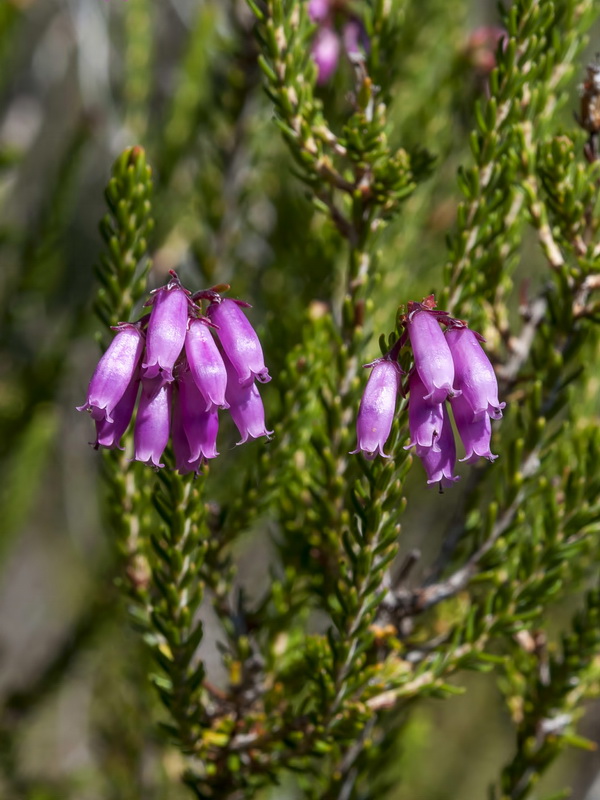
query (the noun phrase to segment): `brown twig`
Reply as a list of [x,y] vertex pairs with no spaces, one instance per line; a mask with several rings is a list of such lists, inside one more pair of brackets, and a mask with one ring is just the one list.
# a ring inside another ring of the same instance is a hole
[[[404,618],[422,613],[433,606],[452,597],[465,588],[476,573],[483,558],[511,525],[517,512],[525,498],[525,489],[520,489],[512,502],[495,523],[489,536],[483,543],[470,557],[465,564],[451,574],[448,578],[410,590],[398,590],[387,595],[382,604],[380,613],[384,618],[383,622],[389,621],[396,624]],[[531,477],[537,470],[539,465],[538,450],[534,449],[525,459],[520,470],[523,478]]]

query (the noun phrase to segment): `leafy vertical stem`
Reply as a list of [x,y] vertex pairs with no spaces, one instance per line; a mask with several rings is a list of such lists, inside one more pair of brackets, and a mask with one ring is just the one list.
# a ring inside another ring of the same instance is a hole
[[204,523],[204,509],[202,498],[204,479],[196,481],[163,471],[159,475],[152,498],[163,523],[149,536],[153,554],[150,560],[153,592],[150,614],[153,653],[166,676],[155,676],[154,681],[162,701],[172,717],[174,725],[165,726],[185,752],[191,751],[198,739],[202,716],[201,685],[205,670],[197,655],[197,649],[202,637],[203,627],[197,615],[204,591],[199,576],[207,546]]

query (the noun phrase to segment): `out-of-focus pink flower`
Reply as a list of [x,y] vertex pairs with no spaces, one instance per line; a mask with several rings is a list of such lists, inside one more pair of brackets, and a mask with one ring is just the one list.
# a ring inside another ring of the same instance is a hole
[[310,19],[319,26],[311,45],[311,55],[317,66],[317,84],[322,85],[327,83],[336,71],[342,51],[346,54],[349,60],[355,64],[363,59],[370,46],[370,42],[363,22],[353,14],[348,4],[342,0],[308,0],[308,12]]
[[321,85],[326,84],[336,71],[339,59],[341,48],[340,38],[333,28],[328,25],[323,25],[316,33],[312,43],[311,54],[318,70],[317,83]]
[[331,5],[330,0],[309,0],[308,5],[308,12],[310,19],[314,22],[322,22],[327,19],[331,12]]
[[342,38],[344,49],[350,60],[363,57],[363,53],[369,49],[369,40],[364,26],[361,21],[356,18],[351,18],[344,26],[342,30]]
[[508,42],[508,35],[506,30],[497,26],[487,26],[483,25],[473,30],[469,36],[464,49],[465,55],[475,71],[482,77],[487,77],[492,70],[497,66],[496,59],[499,43],[503,41],[503,50]]

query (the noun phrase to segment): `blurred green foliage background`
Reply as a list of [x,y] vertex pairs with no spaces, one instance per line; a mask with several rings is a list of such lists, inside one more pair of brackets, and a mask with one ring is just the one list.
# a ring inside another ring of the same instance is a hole
[[[239,0],[0,0],[0,707],[0,796],[15,800],[166,799],[188,796],[176,783],[182,757],[166,746],[153,726],[158,704],[148,682],[148,656],[110,590],[113,554],[101,521],[98,494],[99,457],[86,443],[92,437],[90,421],[73,410],[82,400],[99,349],[92,339],[99,328],[91,310],[96,288],[93,268],[101,248],[97,225],[104,212],[103,192],[114,158],[129,144],[144,146],[155,181],[152,285],[159,285],[173,267],[191,288],[229,281],[235,295],[252,302],[275,384],[288,351],[300,341],[307,310],[314,314],[335,295],[347,256],[332,225],[310,203],[272,119],[272,103],[263,93],[250,10]],[[458,195],[455,170],[467,157],[474,99],[486,92],[486,72],[471,36],[479,26],[496,22],[494,4],[459,0],[406,1],[390,113],[398,145],[427,147],[437,158],[434,171],[383,234],[370,325],[375,334],[365,362],[378,355],[376,337],[392,328],[397,305],[441,289],[441,268],[446,259],[446,235],[454,224]],[[511,754],[514,733],[492,684],[478,675],[468,677],[469,692],[445,703],[429,700],[407,715],[404,745],[397,755],[395,800],[477,800]],[[418,547],[426,557],[437,550],[443,522],[462,502],[460,487],[442,496],[424,491],[422,473],[414,467],[406,491],[411,499],[403,525],[406,547]],[[570,783],[576,800],[600,799],[600,754],[576,755],[562,760],[544,780],[552,789]],[[267,579],[272,552],[266,537],[249,534],[237,543],[240,582],[251,595]],[[333,83],[320,90],[330,119],[340,126],[348,110],[349,65],[343,63]],[[531,234],[514,285],[539,286],[545,267]],[[211,679],[222,680],[215,617],[207,603],[203,652]],[[573,83],[572,102],[561,109],[557,125],[584,139],[572,126],[578,95]],[[592,706],[582,731],[600,742],[600,719]],[[291,782],[262,796],[283,799],[297,797]],[[277,392],[265,390],[267,409],[276,412]],[[585,402],[593,414],[597,408],[593,388]],[[569,609],[554,609],[558,621]]]

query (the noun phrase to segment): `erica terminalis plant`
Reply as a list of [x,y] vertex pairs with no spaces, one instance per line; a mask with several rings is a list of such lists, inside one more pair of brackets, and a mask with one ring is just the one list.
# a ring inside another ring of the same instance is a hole
[[[101,287],[96,306],[106,344],[82,406],[93,418],[105,476],[107,517],[121,556],[116,581],[156,663],[151,679],[166,712],[159,719],[169,742],[183,754],[183,781],[198,798],[252,798],[294,775],[295,791],[312,798],[394,797],[394,786],[386,783],[408,715],[422,697],[448,698],[460,691],[463,670],[493,671],[516,728],[514,754],[490,792],[499,798],[524,798],[564,745],[577,742],[577,710],[595,682],[597,592],[593,587],[556,646],[547,609],[594,583],[598,529],[598,434],[585,409],[597,314],[597,164],[574,122],[566,133],[553,122],[585,29],[595,17],[591,3],[567,1],[549,4],[518,0],[504,10],[485,89],[477,99],[446,252],[435,272],[436,293],[419,302],[403,290],[412,266],[395,261],[394,225],[410,227],[409,203],[435,168],[430,152],[399,140],[401,109],[394,107],[395,67],[404,25],[420,19],[419,9],[381,0],[365,4],[267,1],[250,3],[266,96],[291,157],[289,181],[299,180],[314,210],[305,241],[319,233],[333,254],[334,276],[318,288],[298,324],[279,325],[296,337],[278,349],[283,370],[268,370],[257,331],[275,323],[237,297],[235,282],[204,287],[173,263],[148,277],[152,177],[142,148],[129,148],[116,162],[107,190],[109,213],[100,226],[106,246],[98,271]],[[247,598],[234,579],[242,533],[249,532],[269,541],[269,573]],[[217,614],[223,673],[216,682],[201,657],[205,595]],[[404,547],[399,525],[407,497],[416,512],[436,502],[434,525],[415,512],[414,533],[427,541],[428,559]],[[539,280],[524,281],[529,266],[522,247],[529,236],[539,245]],[[389,312],[391,323],[376,355],[371,335]],[[293,292],[275,311],[294,319]]]
[[[108,449],[105,468],[109,490],[108,506],[121,535],[125,591],[135,600],[135,622],[147,631],[152,650],[167,678],[157,678],[156,685],[173,721],[168,724],[171,735],[187,751],[201,746],[199,727],[202,723],[201,683],[204,671],[195,653],[202,636],[202,624],[196,615],[202,596],[201,570],[209,534],[201,487],[206,475],[208,460],[217,457],[218,411],[227,409],[239,431],[242,441],[268,435],[262,402],[254,380],[264,383],[270,380],[258,338],[241,308],[249,304],[221,296],[227,285],[191,293],[172,270],[167,284],[152,291],[138,320],[118,321],[112,341],[100,359],[90,382],[86,401],[78,410],[89,412],[96,425],[95,448]],[[110,289],[129,279],[130,304],[122,302],[109,314],[109,299],[101,292],[98,305],[102,321],[124,312],[135,316],[133,309],[144,293],[143,278],[137,278],[146,243],[141,238],[149,211],[150,173],[142,148],[131,148],[116,162],[106,195],[117,214],[104,220],[102,229],[111,253],[103,258],[100,276]],[[168,477],[150,482],[140,471],[141,465],[170,471]],[[148,502],[154,503],[159,515],[148,517]],[[131,461],[142,462],[136,470]]]

